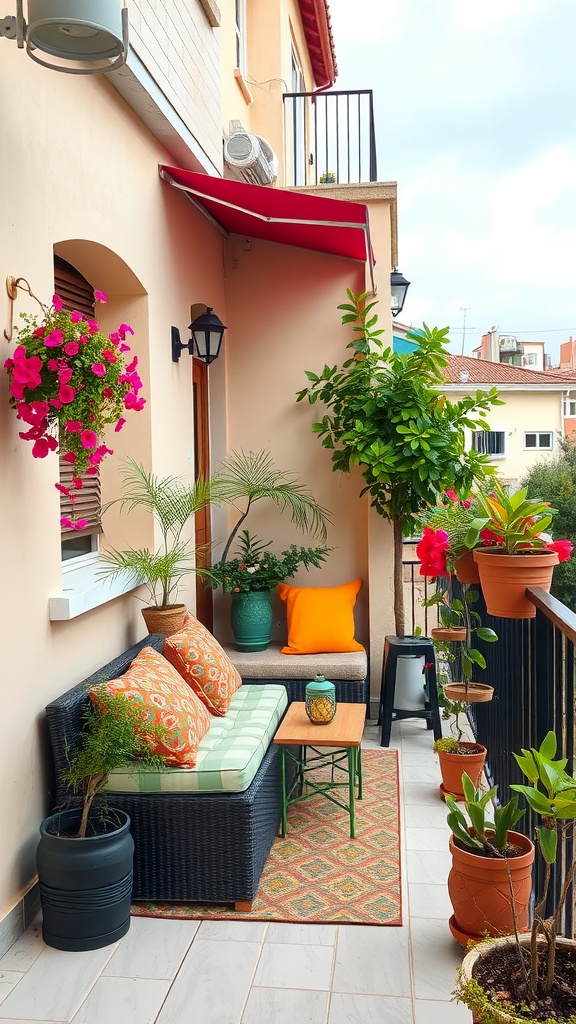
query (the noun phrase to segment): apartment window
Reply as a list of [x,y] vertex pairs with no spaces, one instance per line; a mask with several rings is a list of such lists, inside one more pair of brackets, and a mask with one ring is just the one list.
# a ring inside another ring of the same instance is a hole
[[548,450],[552,450],[553,444],[553,436],[552,432],[527,432],[524,436],[524,445],[525,449]]
[[236,65],[244,77],[246,74],[246,0],[235,0],[235,22],[236,44]]
[[[61,552],[63,561],[67,561],[91,554],[98,551],[98,536],[101,531],[101,498],[99,473],[82,477],[83,485],[81,489],[73,489],[73,468],[60,458],[59,468],[60,482],[72,491],[76,498],[74,502],[63,493],[60,497],[60,516],[70,518],[87,520],[87,526],[81,531],[61,528]],[[89,282],[70,264],[58,257],[54,257],[54,291],[61,297],[64,308],[70,311],[78,310],[91,319],[95,319],[95,310],[93,289]]]
[[537,357],[536,353],[527,353],[523,358],[524,365],[533,366],[537,364]]
[[481,454],[489,455],[496,457],[505,455],[505,431],[474,431],[472,434],[472,448]]
[[564,417],[576,417],[576,400],[564,399]]

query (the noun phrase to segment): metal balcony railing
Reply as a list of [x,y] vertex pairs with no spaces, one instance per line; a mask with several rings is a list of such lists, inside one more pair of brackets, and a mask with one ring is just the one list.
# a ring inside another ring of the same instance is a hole
[[292,187],[333,183],[342,184],[370,182],[377,180],[376,150],[372,90],[314,92],[284,93],[285,184]]

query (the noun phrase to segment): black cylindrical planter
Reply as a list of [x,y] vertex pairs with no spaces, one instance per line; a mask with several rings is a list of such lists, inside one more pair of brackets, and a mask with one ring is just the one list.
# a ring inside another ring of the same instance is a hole
[[56,813],[45,819],[40,827],[41,837],[37,852],[37,864],[43,920],[43,938],[47,945],[66,951],[80,951],[96,949],[116,941],[127,933],[130,923],[134,843],[129,830],[131,820],[124,811],[109,809],[110,818],[118,820],[118,829],[82,839],[73,837],[79,826],[80,809],[72,809]]

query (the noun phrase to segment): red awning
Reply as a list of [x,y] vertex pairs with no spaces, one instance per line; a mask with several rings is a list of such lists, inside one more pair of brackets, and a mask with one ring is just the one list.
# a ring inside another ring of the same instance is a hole
[[294,246],[369,263],[371,273],[373,260],[370,243],[368,208],[363,204],[269,187],[258,186],[172,167],[160,165],[160,176],[172,185],[185,191],[194,202],[227,232]]

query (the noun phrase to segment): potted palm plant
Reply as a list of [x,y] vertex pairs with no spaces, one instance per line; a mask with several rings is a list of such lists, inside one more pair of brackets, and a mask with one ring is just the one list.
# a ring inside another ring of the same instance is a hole
[[[528,784],[515,784],[511,788],[524,795],[539,822],[536,832],[536,849],[542,868],[540,889],[537,893],[530,932],[522,936],[517,928],[509,938],[490,939],[474,947],[465,957],[458,978],[455,996],[472,1010],[477,1024],[526,1024],[539,1021],[548,1024],[568,1024],[576,1018],[576,941],[560,937],[562,916],[576,876],[576,860],[573,843],[561,844],[560,839],[572,834],[576,817],[576,779],[566,772],[567,759],[556,759],[557,741],[553,732],[549,732],[538,748],[524,749],[514,756]],[[552,868],[555,863],[558,867],[560,885],[551,909],[548,905]]]
[[208,581],[212,587],[222,586],[224,592],[232,594],[231,623],[237,649],[241,651],[255,651],[264,650],[270,642],[273,616],[270,600],[271,591],[281,582],[293,577],[301,566],[307,569],[311,566],[319,567],[332,549],[325,547],[307,548],[291,545],[277,556],[267,550],[272,542],[264,543],[245,530],[240,532],[237,557],[219,563],[210,569]]
[[37,860],[43,918],[43,938],[48,945],[65,950],[87,950],[99,948],[120,939],[129,929],[134,844],[130,832],[130,819],[124,811],[108,807],[99,795],[111,771],[135,758],[151,767],[161,767],[164,762],[160,755],[151,753],[150,743],[164,728],[160,726],[143,726],[141,709],[124,693],[110,694],[104,685],[94,690],[94,703],[86,706],[83,729],[77,749],[72,752],[62,778],[81,801],[80,805],[58,810],[41,823]]
[[114,578],[123,575],[132,580],[134,587],[142,585],[146,588],[148,603],[142,611],[149,633],[172,634],[181,628],[187,607],[175,599],[184,576],[190,573],[206,575],[208,571],[195,565],[195,547],[193,542],[184,538],[185,527],[197,511],[208,503],[220,500],[218,482],[200,478],[190,485],[173,476],[160,478],[129,458],[123,468],[123,496],[106,504],[104,512],[114,505],[119,505],[121,511],[130,513],[140,508],[150,512],[162,538],[156,550],[148,547],[119,549],[109,548],[102,553],[101,560],[104,564],[102,575]]
[[453,863],[448,878],[448,889],[454,912],[448,923],[452,934],[465,947],[470,940],[479,940],[485,935],[498,936],[527,930],[534,856],[534,846],[530,839],[512,829],[525,812],[518,807],[518,796],[513,796],[505,805],[494,808],[493,821],[487,818],[488,807],[497,793],[497,786],[481,792],[467,774],[462,774],[464,805],[462,810],[452,795],[445,796],[449,812],[447,821],[452,833],[449,844]]
[[[567,540],[552,541],[546,532],[557,511],[550,503],[528,498],[526,488],[510,494],[497,480],[489,493],[479,493],[477,497],[477,514],[470,526],[466,539],[468,546],[474,549],[474,559],[478,565],[482,589],[489,614],[506,618],[530,618],[535,616],[536,609],[526,596],[526,588],[537,586],[549,592],[554,566],[560,561],[570,557],[572,546]],[[492,542],[488,547],[478,546],[485,535],[491,536]]]

